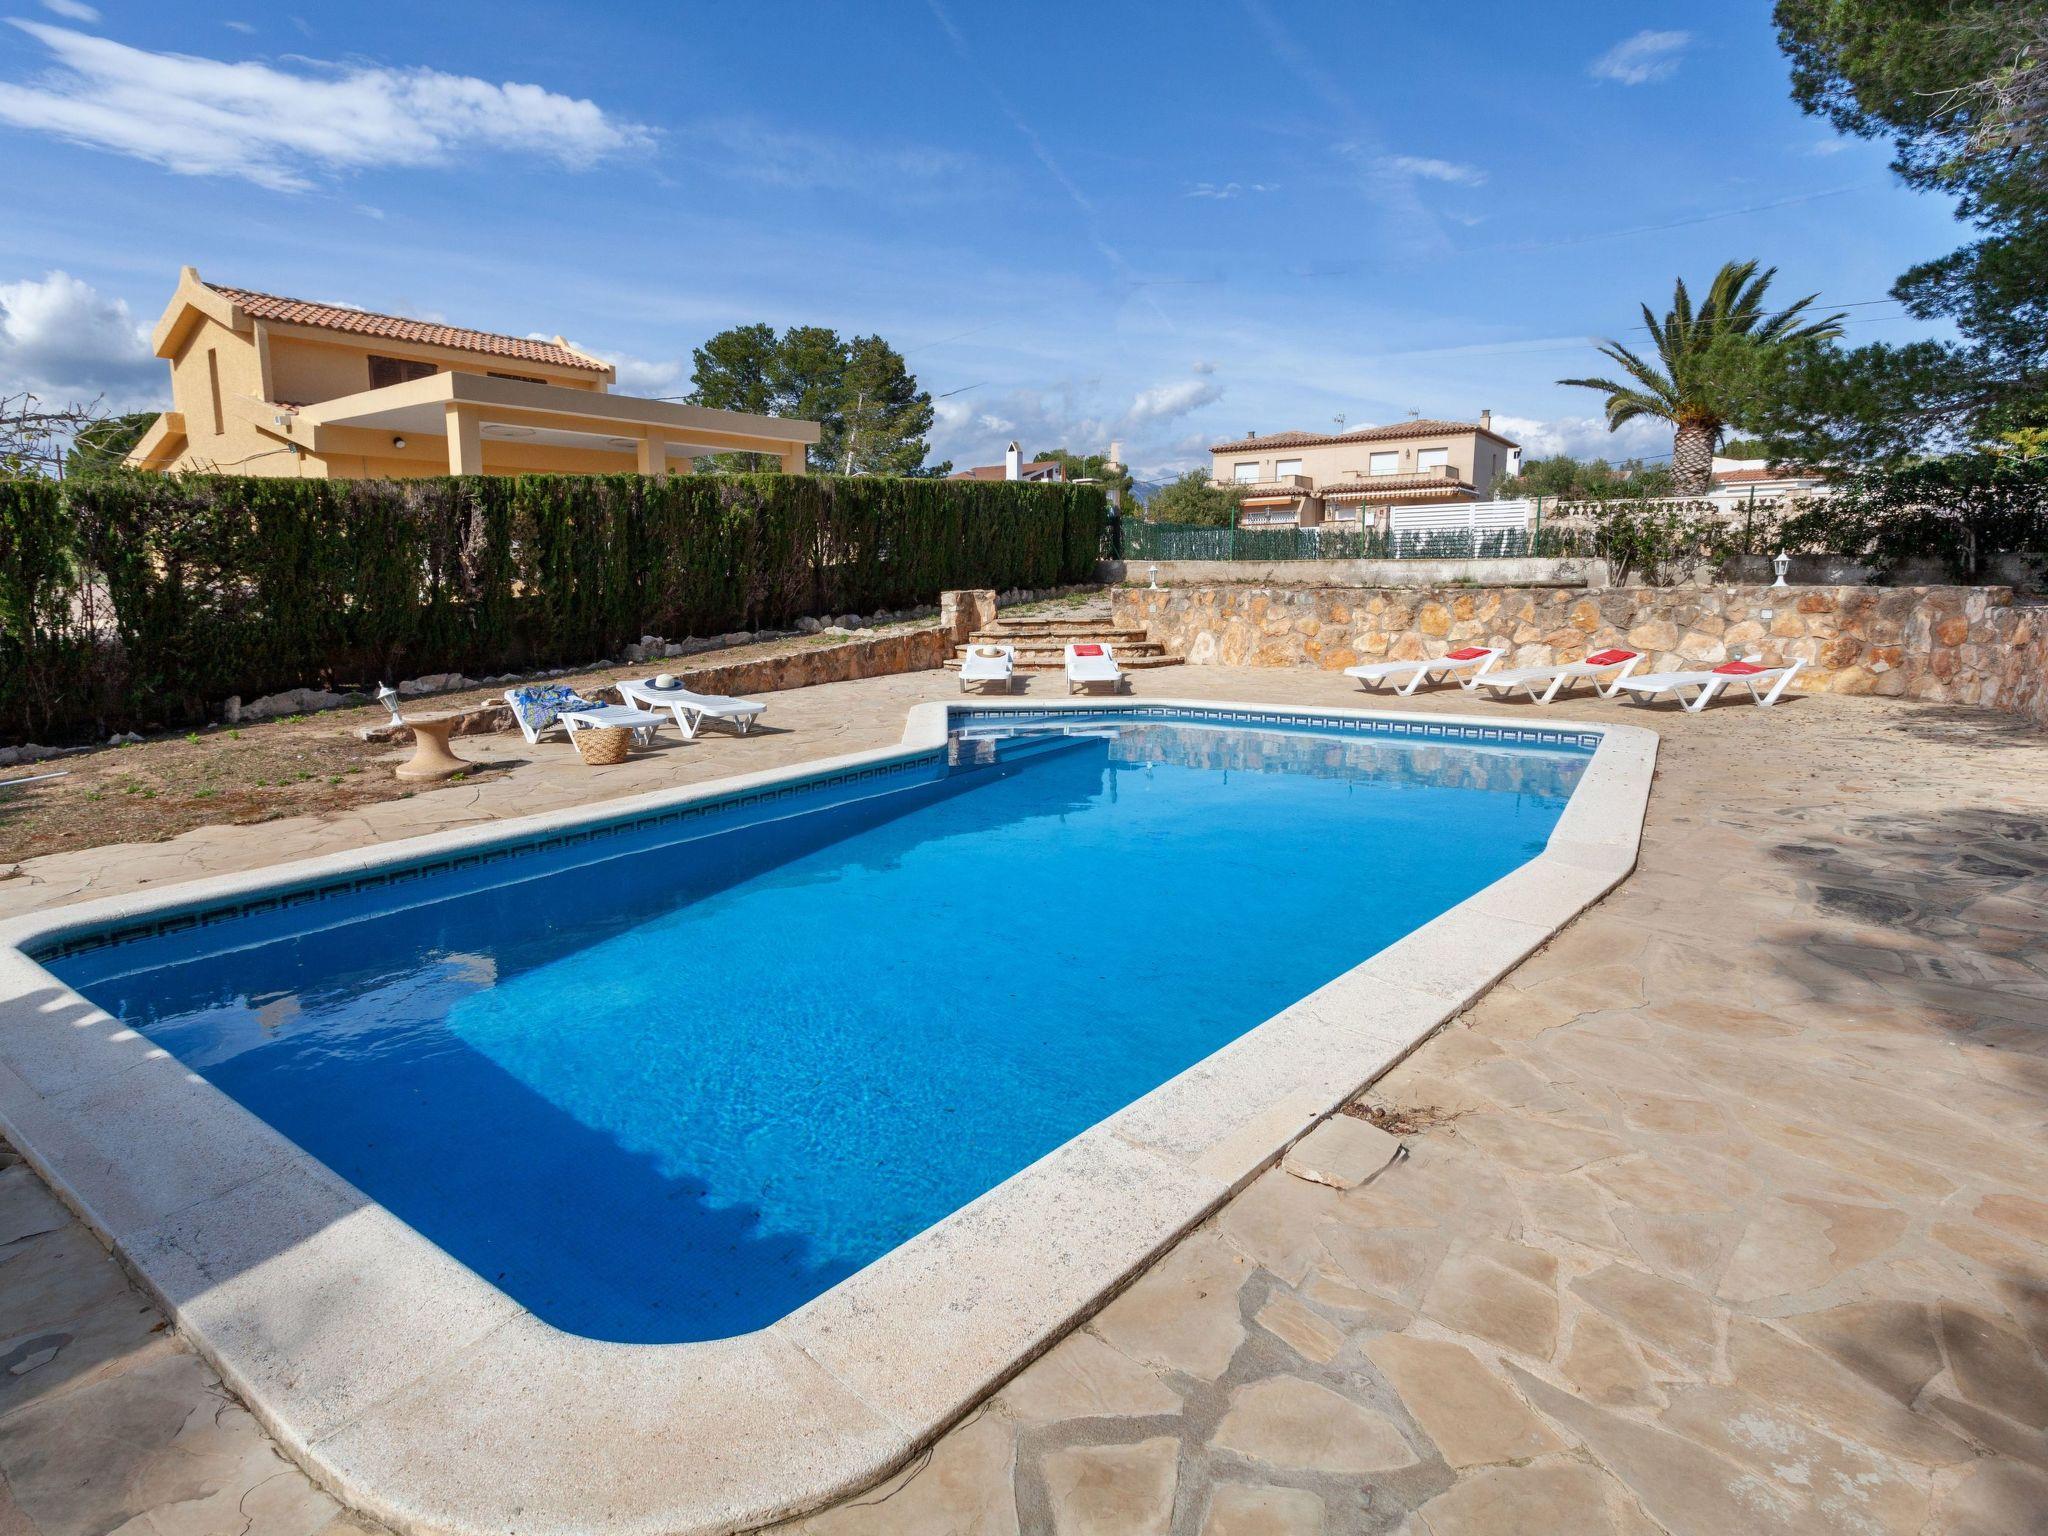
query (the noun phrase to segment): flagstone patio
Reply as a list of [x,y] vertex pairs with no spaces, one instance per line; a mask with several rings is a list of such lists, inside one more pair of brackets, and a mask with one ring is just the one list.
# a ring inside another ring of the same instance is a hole
[[[1979,711],[1831,696],[1688,715],[1575,700],[1551,712],[1654,724],[1666,733],[1638,873],[1366,1095],[1394,1117],[1406,1154],[1359,1184],[1376,1159],[1349,1146],[1306,1148],[1294,1165],[1334,1184],[1273,1170],[885,1486],[786,1529],[811,1533],[1409,1533],[1414,1536],[1835,1532],[1971,1536],[2048,1531],[2048,734]],[[304,1479],[25,1167],[0,1174],[0,1533],[335,1534],[356,1524]],[[669,747],[616,770],[583,770],[564,748],[465,738],[464,752],[520,763],[510,774],[314,822],[209,829],[147,848],[104,848],[37,861],[0,886],[0,913],[891,742],[910,703],[958,694],[950,676],[925,673],[771,695],[768,734]],[[1364,702],[1340,677],[1312,671],[1188,667],[1138,679],[1139,694],[1332,704]],[[1388,706],[1527,714],[1451,692]],[[1216,892],[1219,938],[1243,923]]]

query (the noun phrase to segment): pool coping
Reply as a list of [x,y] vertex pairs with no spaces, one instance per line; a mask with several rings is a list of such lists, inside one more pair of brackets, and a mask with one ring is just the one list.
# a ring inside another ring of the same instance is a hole
[[[0,1127],[105,1244],[118,1254],[294,1460],[345,1502],[411,1536],[731,1533],[811,1512],[888,1476],[1089,1315],[1304,1136],[1628,874],[1636,860],[1659,741],[1652,729],[1560,719],[1124,697],[1051,701],[975,697],[913,706],[899,745],[339,853],[0,921]],[[943,753],[954,713],[1051,715],[1108,710],[1351,722],[1596,736],[1598,743],[1542,853],[1087,1130],[768,1328],[708,1344],[618,1345],[565,1334],[544,1323],[171,1057],[63,986],[22,951],[66,934],[398,866]]]

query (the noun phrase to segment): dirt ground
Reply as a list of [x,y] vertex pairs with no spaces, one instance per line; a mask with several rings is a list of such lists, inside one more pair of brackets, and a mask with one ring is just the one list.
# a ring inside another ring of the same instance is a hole
[[[338,813],[371,802],[405,798],[437,787],[399,782],[391,771],[412,749],[361,741],[359,731],[387,720],[382,706],[372,705],[229,727],[222,725],[0,770],[0,879],[23,859],[115,843],[162,841],[204,825],[258,823],[294,816]],[[771,657],[840,642],[842,637],[802,636],[709,652],[665,664],[678,672],[711,659],[721,663]],[[502,688],[478,687],[406,702],[408,708],[441,711],[501,698]],[[593,668],[549,680],[589,688],[648,673],[650,663]],[[474,782],[505,770],[481,765],[444,783]],[[64,776],[30,783],[18,781],[59,772]]]
[[[253,824],[295,816],[335,814],[363,805],[501,775],[505,769],[486,765],[435,786],[398,782],[390,772],[412,749],[362,741],[358,732],[387,718],[381,706],[372,705],[231,727],[222,725],[0,770],[0,880],[24,859],[111,844],[164,841],[201,826]],[[704,652],[664,664],[679,673],[702,664],[756,660],[844,642],[845,636],[811,635]],[[595,667],[549,680],[590,688],[649,673],[650,663]],[[467,689],[407,702],[409,708],[440,711],[501,698],[502,686]],[[1091,589],[1004,609],[1006,617],[1085,610],[1097,596]],[[861,633],[888,634],[912,625],[886,624]],[[23,783],[41,774],[63,776]]]

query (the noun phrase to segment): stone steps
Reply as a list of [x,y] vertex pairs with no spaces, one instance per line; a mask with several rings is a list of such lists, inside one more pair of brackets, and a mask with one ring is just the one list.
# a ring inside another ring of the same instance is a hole
[[[1058,652],[1031,657],[1020,651],[1014,660],[1013,669],[1020,673],[1059,673],[1064,671],[1064,655]],[[1164,654],[1128,655],[1118,648],[1115,658],[1120,669],[1130,671],[1181,665],[1183,659]],[[962,660],[957,654],[944,660],[942,666],[947,670],[958,670]]]
[[[1064,671],[1064,647],[1071,643],[1100,643],[1112,647],[1119,667],[1132,671],[1180,664],[1181,659],[1167,654],[1161,644],[1148,638],[1145,629],[1115,625],[1106,611],[998,618],[972,634],[970,645],[1006,645],[1013,648],[1015,671],[1033,673]],[[967,647],[961,645],[943,665],[950,670],[958,670]]]
[[1021,620],[998,620],[984,630],[976,631],[976,640],[1012,641],[1022,638],[1043,638],[1056,637],[1062,640],[1081,640],[1120,636],[1135,640],[1144,639],[1143,628],[1126,628],[1115,626],[1106,617],[1101,619]]
[[[1030,639],[993,635],[977,636],[972,644],[1007,644],[1013,647],[1015,670],[1032,672],[1064,670],[1064,648],[1067,643],[1103,643],[1111,647],[1119,667],[1127,669],[1142,669],[1181,664],[1181,659],[1167,654],[1159,643],[1140,638],[1129,639],[1114,633],[1103,635]],[[963,645],[943,664],[949,669],[957,669],[966,649]]]

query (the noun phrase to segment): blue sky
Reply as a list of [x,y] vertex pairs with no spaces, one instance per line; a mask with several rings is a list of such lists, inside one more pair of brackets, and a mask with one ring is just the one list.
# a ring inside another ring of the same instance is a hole
[[888,337],[941,402],[934,452],[962,464],[998,461],[1004,441],[1098,449],[1117,437],[1142,475],[1202,462],[1205,443],[1240,433],[1494,412],[1534,451],[1667,451],[1655,429],[1609,440],[1590,394],[1553,383],[1599,364],[1586,338],[1639,326],[1635,305],[1738,256],[1777,265],[1786,298],[1814,290],[1848,311],[1854,341],[1928,334],[1883,297],[1899,271],[1962,240],[1945,203],[1897,187],[1881,146],[1840,140],[1791,105],[1764,0],[1681,5],[1206,3],[1141,6],[968,3],[592,5],[360,3],[290,9],[111,0],[14,0],[0,34],[0,146],[11,216],[0,224],[0,386],[157,404],[166,374],[141,343],[184,262],[223,282],[518,333],[558,334],[620,361],[622,390],[682,394],[692,346],[729,323],[816,323]]

